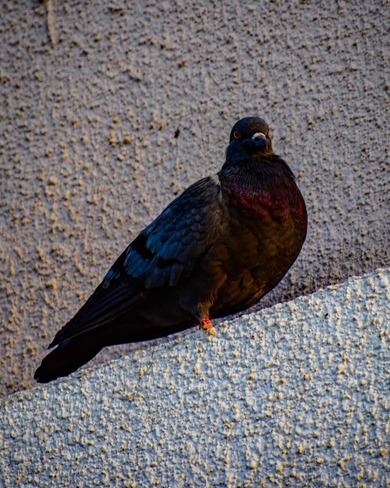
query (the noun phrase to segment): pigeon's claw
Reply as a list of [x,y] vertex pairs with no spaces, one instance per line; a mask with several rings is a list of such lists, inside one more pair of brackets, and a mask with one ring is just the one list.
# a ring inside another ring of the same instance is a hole
[[213,328],[213,326],[211,320],[210,321],[209,317],[204,317],[206,318],[199,319],[200,327],[201,329],[208,330]]
[[214,328],[210,319],[208,318],[210,317],[207,317],[203,318],[199,318],[198,321],[199,319],[200,328],[207,331],[209,336],[214,336],[216,332],[215,328]]

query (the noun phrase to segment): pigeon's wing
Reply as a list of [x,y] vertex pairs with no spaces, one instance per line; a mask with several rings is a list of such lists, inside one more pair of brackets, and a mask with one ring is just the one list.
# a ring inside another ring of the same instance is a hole
[[140,285],[133,278],[124,276],[107,287],[103,281],[71,320],[60,329],[49,346],[49,348],[53,347],[67,340],[94,329],[101,327],[108,326],[118,318],[146,299],[146,295],[141,292]]
[[168,206],[128,247],[116,261],[94,293],[72,319],[57,334],[49,347],[52,347],[80,334],[109,324],[147,299],[150,289],[166,286],[177,286],[180,280],[190,275],[197,261],[211,246],[220,230],[223,219],[223,210],[219,180],[215,177],[209,177],[201,180],[191,186]]
[[125,252],[123,261],[116,263],[106,276],[106,281],[112,279],[118,271],[139,279],[146,289],[156,288],[166,285],[173,287],[177,285],[181,279],[190,276],[197,261],[210,247],[220,231],[223,220],[223,209],[220,186],[217,177],[209,177],[201,180],[191,186],[168,206],[157,219],[150,224],[130,245]]

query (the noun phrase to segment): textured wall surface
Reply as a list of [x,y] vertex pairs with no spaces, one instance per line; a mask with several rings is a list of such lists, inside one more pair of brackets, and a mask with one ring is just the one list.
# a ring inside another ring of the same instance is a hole
[[[389,20],[384,2],[264,2],[228,0],[223,2],[197,1],[52,1],[46,2],[22,1],[1,3],[0,77],[1,81],[0,217],[1,267],[0,394],[5,394],[34,385],[32,375],[53,335],[78,309],[128,242],[177,194],[200,177],[217,171],[222,164],[231,126],[241,116],[260,114],[271,126],[275,150],[287,160],[296,174],[308,206],[310,226],[307,242],[295,267],[278,288],[263,301],[261,307],[309,292],[389,264],[388,166]],[[119,349],[100,354],[100,358],[118,356]]]
[[208,341],[207,333],[200,331],[181,340],[137,352],[132,356],[42,387],[10,396],[0,401],[0,476],[6,488],[18,486],[60,487],[93,486],[232,487],[385,487],[389,484],[388,421],[389,325],[385,317],[390,315],[390,268],[283,304],[222,324]]

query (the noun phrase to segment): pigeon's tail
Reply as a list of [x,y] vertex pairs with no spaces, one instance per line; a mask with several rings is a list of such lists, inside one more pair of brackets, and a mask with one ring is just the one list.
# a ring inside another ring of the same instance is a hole
[[47,383],[61,377],[69,375],[96,356],[100,350],[107,346],[138,342],[148,341],[179,332],[185,330],[193,325],[191,322],[186,320],[181,323],[170,326],[160,327],[137,315],[133,315],[130,319],[127,315],[108,324],[103,325],[63,340],[43,359],[41,364],[35,373],[34,378],[38,383]]
[[99,344],[91,334],[88,341],[84,335],[80,335],[63,342],[44,358],[40,366],[36,371],[34,377],[37,382],[42,383],[47,383],[60,377],[67,376],[89,361],[104,347],[99,340]]

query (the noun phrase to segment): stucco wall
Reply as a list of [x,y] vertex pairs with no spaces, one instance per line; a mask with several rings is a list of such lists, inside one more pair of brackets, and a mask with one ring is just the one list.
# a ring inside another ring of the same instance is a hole
[[[389,24],[384,2],[267,2],[153,1],[52,1],[48,2],[2,2],[0,23],[1,35],[1,191],[0,206],[1,278],[0,393],[5,394],[32,386],[32,375],[53,335],[82,304],[124,247],[175,195],[201,176],[217,171],[222,164],[231,126],[241,116],[260,114],[271,124],[275,151],[284,157],[293,168],[307,203],[310,221],[309,236],[298,262],[276,291],[262,302],[263,306],[311,292],[321,287],[389,265],[388,170],[388,137]],[[116,357],[124,348],[101,354],[99,358]]]

